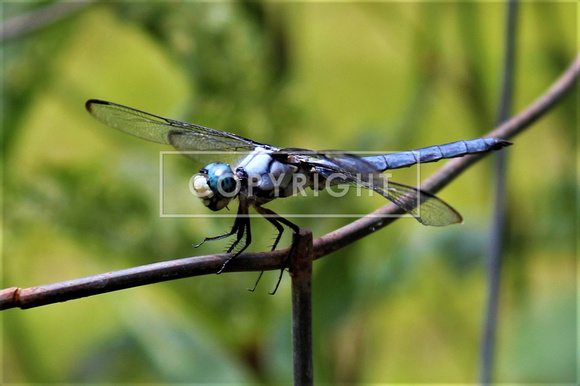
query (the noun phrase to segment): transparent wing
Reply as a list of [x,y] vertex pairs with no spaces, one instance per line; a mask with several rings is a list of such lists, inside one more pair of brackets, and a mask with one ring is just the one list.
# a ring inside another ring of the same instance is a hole
[[444,226],[462,222],[462,217],[455,209],[440,199],[428,192],[404,185],[388,181],[383,178],[386,183],[386,187],[382,187],[375,183],[373,183],[372,189],[391,201],[414,217],[422,224],[432,226]]
[[414,217],[422,224],[432,226],[444,226],[462,222],[462,216],[448,204],[428,192],[405,185],[392,182],[387,179],[371,164],[357,156],[345,153],[334,154],[326,153],[317,153],[318,160],[314,159],[313,154],[309,155],[313,167],[326,179],[331,179],[335,183],[357,184],[380,194]]
[[86,109],[99,120],[112,127],[129,134],[154,142],[171,145],[181,151],[235,151],[252,150],[257,147],[261,147],[271,150],[277,150],[277,148],[264,144],[233,134],[189,123],[166,118],[114,103],[93,99],[86,102]]

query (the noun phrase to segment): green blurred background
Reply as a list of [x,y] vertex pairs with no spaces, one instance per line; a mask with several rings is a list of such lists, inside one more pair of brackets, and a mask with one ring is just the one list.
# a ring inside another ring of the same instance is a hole
[[[207,243],[197,250],[191,245],[228,229],[232,219],[176,219],[159,217],[159,151],[173,149],[122,134],[96,121],[83,109],[86,99],[99,98],[234,133],[278,146],[369,151],[404,150],[481,136],[493,127],[498,103],[504,35],[504,4],[483,2],[289,3],[126,2],[89,5],[43,28],[3,42],[2,100],[3,180],[3,288],[35,286],[163,260],[222,252],[228,242]],[[476,381],[485,295],[485,266],[493,185],[490,159],[476,165],[438,194],[462,213],[465,223],[436,230],[406,218],[314,264],[313,304],[315,381],[322,383],[451,383]],[[112,383],[123,382],[258,383],[291,382],[290,283],[286,274],[276,296],[269,296],[279,272],[269,272],[253,294],[245,290],[254,284],[257,273],[211,275],[142,287],[24,311],[16,309],[3,311],[3,383]],[[577,99],[570,97],[513,142],[508,154],[508,222],[494,380],[501,382],[575,382],[577,372],[576,221]],[[542,94],[576,55],[578,30],[577,7],[573,2],[521,3],[517,43],[514,113],[521,110]],[[369,213],[384,203],[382,198],[334,197],[323,195],[272,202],[268,207],[279,212]],[[349,218],[316,219],[294,219],[318,237],[350,222]],[[254,218],[252,251],[267,250],[275,231],[267,221]],[[3,3],[2,20],[9,20],[50,3]],[[199,167],[184,157],[178,164],[181,175],[189,176]],[[393,173],[393,180],[414,184],[414,169]],[[439,165],[426,165],[420,170],[424,179]]]

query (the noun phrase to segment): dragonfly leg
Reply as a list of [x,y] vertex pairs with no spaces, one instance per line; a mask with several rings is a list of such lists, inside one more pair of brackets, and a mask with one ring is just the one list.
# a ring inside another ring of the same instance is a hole
[[235,256],[239,255],[242,251],[246,249],[251,242],[251,234],[249,224],[249,218],[240,219],[241,225],[237,231],[237,238],[232,243],[228,249],[227,248],[227,253],[231,253],[238,245],[240,241],[244,238],[244,233],[246,236],[246,242],[241,250],[236,252]]
[[[269,217],[265,217],[269,222],[275,226],[278,231],[278,233],[271,248],[271,251],[275,250],[276,247],[283,233],[284,229],[280,222],[275,219],[276,218]],[[253,287],[247,290],[254,292],[264,272],[265,271],[261,271],[261,272]],[[284,268],[282,268],[281,274],[283,273]],[[278,283],[279,283],[281,279],[281,275],[280,277]],[[258,212],[262,214],[264,214],[259,211]],[[266,209],[264,208],[259,208],[262,209]],[[269,211],[273,213],[275,212]],[[278,284],[276,287],[277,288]]]
[[275,240],[271,250],[275,249],[281,237],[284,230],[282,224],[290,228],[295,233],[293,234],[298,234],[300,229],[297,225],[293,223],[269,209],[257,205],[253,205],[256,211],[266,218],[269,222],[275,226],[278,231],[278,234]]
[[[231,236],[235,234],[240,232],[240,224],[242,223],[242,219],[248,212],[247,208],[244,209],[241,202],[238,211],[238,212],[233,225],[230,231],[221,235],[210,237],[205,237],[203,241],[194,246],[196,248],[208,241],[215,241],[223,239]],[[232,249],[228,249],[228,254]],[[239,237],[237,242],[239,242]],[[246,217],[247,220],[247,216]]]
[[270,251],[274,251],[279,242],[284,231],[284,229],[280,222],[275,219],[276,218],[266,217],[266,218],[271,224],[275,226],[278,232],[278,233],[274,240],[273,244]]
[[227,253],[231,253],[238,245],[241,240],[245,237],[245,242],[242,248],[241,248],[231,257],[226,260],[222,266],[217,272],[218,275],[223,271],[228,263],[235,258],[241,254],[251,243],[251,237],[250,220],[248,216],[247,217],[248,212],[247,207],[244,208],[240,203],[240,208],[230,235],[231,235],[237,231],[237,237],[236,239],[227,250]]
[[280,271],[280,274],[278,280],[274,289],[272,292],[269,292],[270,295],[274,295],[276,292],[281,282],[283,275],[285,269],[288,263],[289,258],[295,251],[295,250],[297,243],[297,237],[299,233],[299,229],[297,226],[297,230],[292,229],[294,232],[292,244],[291,244],[289,253]]
[[[282,236],[284,229],[282,225],[283,224],[289,227],[293,232],[295,237],[299,232],[299,227],[295,224],[286,219],[269,209],[257,205],[253,205],[256,211],[266,218],[269,222],[275,226],[278,231],[278,235],[276,237],[271,250],[275,250],[276,247]],[[279,277],[276,285],[273,291],[268,294],[274,295],[276,292],[282,279],[283,273],[287,265],[287,258],[281,269]],[[254,286],[250,291],[254,291],[258,284],[263,274],[263,270],[259,276]],[[296,245],[294,237],[291,246],[289,256],[293,253]]]
[[237,232],[238,232],[239,226],[239,222],[237,217],[232,228],[230,231],[224,234],[212,237],[205,237],[204,240],[194,246],[196,248],[208,241],[214,241],[223,239],[231,236]]
[[261,271],[258,278],[255,283],[253,287],[251,289],[247,289],[251,292],[254,292],[264,272],[265,271]]

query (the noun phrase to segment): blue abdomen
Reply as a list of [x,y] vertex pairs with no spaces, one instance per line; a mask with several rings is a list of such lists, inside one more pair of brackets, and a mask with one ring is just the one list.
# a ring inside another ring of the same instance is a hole
[[394,153],[384,155],[361,157],[380,171],[411,166],[418,163],[434,162],[443,159],[459,157],[469,154],[474,154],[487,152],[500,149],[513,143],[502,139],[494,138],[479,138],[477,139],[459,141],[442,145],[432,146],[414,150]]

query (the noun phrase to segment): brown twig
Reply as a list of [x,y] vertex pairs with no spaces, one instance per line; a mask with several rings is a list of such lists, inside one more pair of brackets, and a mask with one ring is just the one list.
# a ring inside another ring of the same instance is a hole
[[293,250],[293,254],[290,258],[290,275],[292,279],[292,328],[294,385],[313,385],[313,362],[312,339],[312,304],[311,300],[312,290],[312,233],[308,230],[301,229],[298,238],[296,246]]
[[[19,307],[25,309],[143,285],[182,278],[214,273],[220,268],[227,259],[229,255],[219,254],[179,259],[126,269],[68,281],[24,289],[13,287],[0,291],[0,309]],[[508,139],[513,137],[549,111],[573,86],[580,73],[580,54],[571,65],[551,87],[548,91],[525,110],[490,132],[487,136]],[[380,209],[335,231],[316,239],[313,244],[313,258],[318,259],[356,241],[393,222],[397,217],[384,217],[401,213],[399,208],[393,204],[388,204]],[[285,261],[288,249],[269,252],[242,254],[229,263],[225,272],[258,271],[279,269]],[[483,157],[483,155],[472,155],[451,160],[430,177],[423,182],[422,189],[436,193],[468,167]]]

